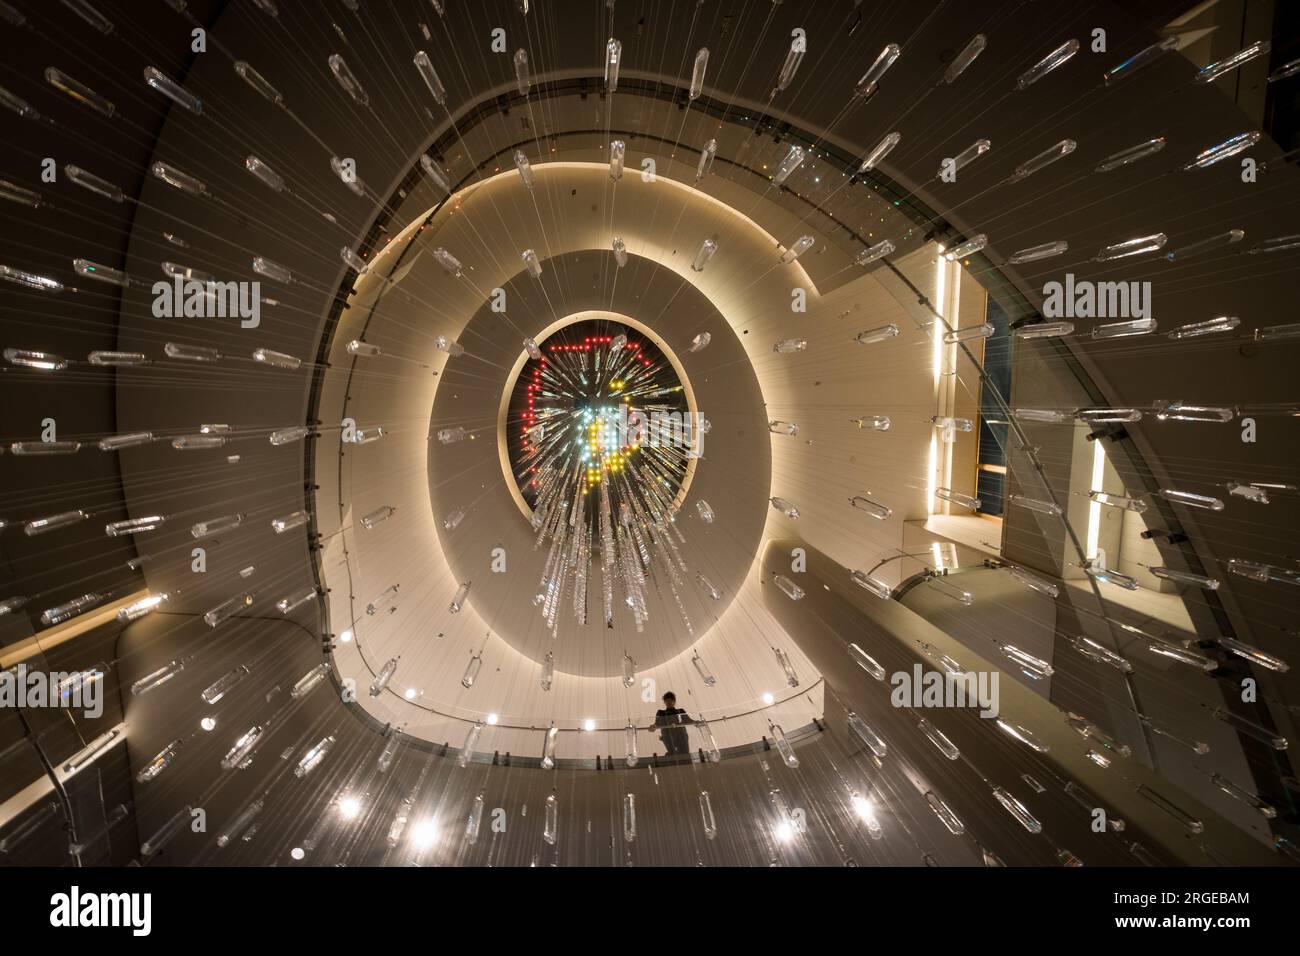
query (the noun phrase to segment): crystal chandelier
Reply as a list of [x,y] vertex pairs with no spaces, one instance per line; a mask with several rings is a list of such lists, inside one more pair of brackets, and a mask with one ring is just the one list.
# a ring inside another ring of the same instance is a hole
[[690,634],[694,632],[680,595],[689,570],[678,546],[686,541],[675,521],[692,459],[699,456],[707,423],[689,410],[685,390],[672,364],[654,343],[632,337],[606,321],[586,321],[564,328],[540,347],[528,342],[530,357],[517,381],[511,407],[509,450],[517,486],[532,510],[531,523],[536,532],[534,548],[549,548],[534,600],[553,633],[566,605],[579,625],[588,623],[591,603],[598,600],[605,627],[613,629],[618,600],[627,608],[639,634],[649,619],[648,589],[668,589]]

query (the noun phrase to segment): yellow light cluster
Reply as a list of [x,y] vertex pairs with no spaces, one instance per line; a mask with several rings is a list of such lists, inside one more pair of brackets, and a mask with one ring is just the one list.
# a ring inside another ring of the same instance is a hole
[[[639,443],[623,448],[618,448],[612,439],[616,439],[616,432],[604,422],[603,417],[599,417],[588,423],[587,444],[589,459],[584,478],[582,491],[584,495],[607,474],[618,474],[623,470],[630,455],[641,448]],[[621,387],[624,383],[616,381],[612,385]]]

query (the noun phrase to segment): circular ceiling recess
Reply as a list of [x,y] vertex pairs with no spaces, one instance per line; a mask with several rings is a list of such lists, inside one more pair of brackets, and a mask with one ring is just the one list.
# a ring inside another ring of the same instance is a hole
[[[534,527],[542,526],[546,518],[570,514],[590,496],[609,500],[613,514],[659,515],[673,512],[695,458],[694,426],[707,427],[692,413],[676,369],[657,345],[613,321],[581,320],[554,333],[543,343],[530,342],[529,359],[512,386],[505,432],[511,479],[530,508]],[[588,504],[582,511],[588,521],[595,520],[598,511]]]
[[[475,343],[474,351],[449,358],[433,400],[428,461],[429,492],[439,540],[451,570],[490,633],[554,672],[609,678],[668,661],[689,648],[717,622],[744,583],[763,531],[770,485],[771,456],[762,395],[752,366],[734,330],[705,295],[673,274],[631,255],[627,269],[640,276],[636,291],[573,293],[579,310],[557,318],[537,284],[526,272],[508,284],[509,313],[496,313],[487,302],[472,316],[458,340]],[[586,250],[539,262],[544,269],[597,274],[609,252]]]

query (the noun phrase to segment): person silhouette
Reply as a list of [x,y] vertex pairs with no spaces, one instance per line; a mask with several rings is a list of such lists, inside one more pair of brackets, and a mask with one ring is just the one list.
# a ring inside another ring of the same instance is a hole
[[687,715],[685,711],[677,708],[675,695],[670,691],[663,695],[664,708],[656,711],[654,726],[660,728],[660,740],[664,745],[668,755],[685,754],[690,750],[688,733],[685,724],[694,723],[693,719]]

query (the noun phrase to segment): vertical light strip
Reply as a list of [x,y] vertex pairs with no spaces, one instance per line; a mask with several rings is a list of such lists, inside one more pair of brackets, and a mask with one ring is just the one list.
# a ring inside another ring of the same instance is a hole
[[[947,402],[947,414],[955,413],[956,372],[958,349],[958,344],[948,345],[948,369],[954,374],[948,375],[949,384],[944,385],[944,392]],[[959,301],[961,268],[960,263],[954,262],[950,266],[952,273],[949,324],[954,331],[959,328]],[[952,470],[955,444],[959,439],[955,433],[954,442],[943,444],[942,479],[942,487],[952,488]],[[944,514],[951,514],[951,503],[944,501],[943,506]]]
[[[1101,505],[1093,500],[1089,506],[1089,513],[1087,534],[1086,553],[1089,559],[1095,558],[1098,550],[1101,513]],[[1105,457],[1102,440],[1098,439],[1094,443],[1094,451],[1090,487],[1090,491],[1103,491],[1102,485],[1104,473]]]
[[[944,317],[945,309],[946,275],[946,261],[942,257],[944,246],[937,246],[940,255],[937,261],[934,306],[940,317]],[[933,353],[933,371],[937,393],[942,370],[943,342],[944,327],[942,322],[936,319],[933,325],[934,330]]]
[[927,501],[927,514],[931,516],[934,512],[935,495],[937,487],[936,483],[937,463],[937,437],[932,429],[928,460]]
[[[944,324],[937,317],[932,324],[933,337],[932,348],[932,366],[936,415],[946,414],[942,403],[943,394],[941,386],[942,380],[943,344]],[[934,515],[939,462],[938,457],[937,437],[932,430],[927,475],[927,515]],[[946,278],[945,269],[946,263],[942,256],[943,246],[939,244],[936,271],[934,307],[939,317],[943,316],[945,309]]]

